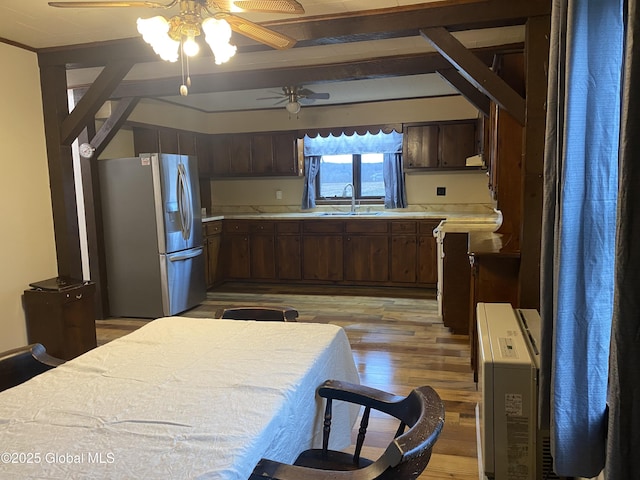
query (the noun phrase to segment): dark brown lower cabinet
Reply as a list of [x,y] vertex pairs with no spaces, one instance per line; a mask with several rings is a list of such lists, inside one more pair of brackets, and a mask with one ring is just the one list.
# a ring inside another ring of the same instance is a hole
[[372,285],[434,287],[437,282],[436,245],[432,232],[441,219],[423,221],[358,218],[347,220],[337,219],[275,220],[234,219],[224,220],[224,231],[220,257],[225,266],[222,280],[244,280],[290,282],[294,281]]
[[391,237],[390,279],[391,282],[405,283],[410,284],[415,284],[417,279],[417,239],[415,235],[394,235]]
[[50,355],[66,360],[74,358],[97,346],[95,324],[95,307],[94,303],[95,283],[88,282],[67,288],[56,290],[33,289],[24,291],[24,303],[27,329],[28,343],[41,343]]
[[342,235],[330,234],[323,235],[303,236],[303,278],[307,280],[330,281],[343,281],[343,239]]
[[251,279],[251,274],[250,254],[249,245],[249,238],[248,234],[230,234],[224,233],[222,247],[223,252],[225,277],[229,279]]
[[298,280],[302,279],[302,257],[301,238],[299,234],[297,235],[284,235],[276,237],[277,272],[278,279],[283,280]]
[[443,243],[444,254],[443,263],[443,282],[441,294],[443,322],[453,333],[467,335],[469,331],[470,313],[470,280],[471,271],[468,253],[468,233],[448,233],[444,236]]
[[384,235],[358,235],[354,234],[345,236],[344,249],[344,263],[345,267],[344,276],[345,280],[359,282],[387,282],[389,279],[389,257],[388,236]]
[[250,266],[251,278],[255,279],[272,280],[276,278],[276,262],[274,234],[251,234],[250,239]]

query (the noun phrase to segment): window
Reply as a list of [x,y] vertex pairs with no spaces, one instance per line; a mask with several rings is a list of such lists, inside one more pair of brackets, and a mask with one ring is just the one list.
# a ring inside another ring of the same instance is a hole
[[352,194],[351,189],[346,186],[350,184],[354,187],[353,195],[358,199],[382,198],[385,194],[385,189],[383,175],[383,153],[374,153],[372,154],[356,154],[322,155],[320,162],[320,170],[316,178],[316,190],[318,199],[342,198],[350,198]]

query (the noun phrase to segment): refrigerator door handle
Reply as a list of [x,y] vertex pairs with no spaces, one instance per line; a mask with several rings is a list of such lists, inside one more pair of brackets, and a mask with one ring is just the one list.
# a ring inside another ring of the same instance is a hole
[[167,258],[172,262],[182,261],[197,257],[203,254],[203,248],[199,247],[191,250],[188,252],[182,252],[174,254],[167,255]]
[[191,193],[186,171],[184,164],[180,163],[178,166],[178,177],[177,182],[178,196],[178,205],[181,223],[181,230],[183,239],[188,240],[191,235],[191,228],[194,220],[192,208]]

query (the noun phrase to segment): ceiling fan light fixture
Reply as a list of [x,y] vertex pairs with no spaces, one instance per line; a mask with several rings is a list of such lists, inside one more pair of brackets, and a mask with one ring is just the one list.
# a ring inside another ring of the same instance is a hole
[[187,56],[191,57],[196,56],[199,52],[200,47],[193,36],[189,36],[183,43],[183,51]]
[[289,101],[286,105],[286,110],[291,114],[296,114],[300,112],[301,106],[299,102],[297,101]]
[[205,40],[210,47],[214,55],[215,63],[219,65],[226,62],[236,54],[236,46],[229,43],[232,34],[232,30],[229,24],[223,19],[217,19],[212,17],[208,17],[202,21],[202,29],[205,34]]
[[137,23],[138,32],[142,35],[144,41],[153,47],[154,52],[160,56],[164,61],[175,62],[178,60],[178,56],[180,42],[171,38],[169,34],[170,26],[168,21],[162,16],[157,16],[145,19],[143,18],[138,18]]

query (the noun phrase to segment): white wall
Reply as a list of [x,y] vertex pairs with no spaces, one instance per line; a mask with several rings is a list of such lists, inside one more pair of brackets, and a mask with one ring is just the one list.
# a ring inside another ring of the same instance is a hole
[[3,93],[0,111],[0,143],[2,147],[0,188],[0,351],[27,344],[25,319],[22,304],[22,293],[32,282],[57,276],[57,271],[52,212],[44,132],[39,70],[35,53],[12,46],[0,43],[0,59],[6,67],[0,73],[0,89]]

